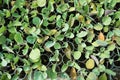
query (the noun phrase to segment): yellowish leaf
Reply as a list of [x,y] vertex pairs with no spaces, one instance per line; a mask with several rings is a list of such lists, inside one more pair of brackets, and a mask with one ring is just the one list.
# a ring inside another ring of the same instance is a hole
[[101,31],[98,36],[98,39],[104,41],[105,39],[105,37],[103,33]]
[[72,80],[76,80],[77,79],[77,75],[76,70],[73,66],[70,71],[70,75]]
[[14,5],[16,1],[11,1],[11,6],[13,6]]
[[64,49],[64,52],[67,58],[70,59],[71,59],[71,51],[72,53],[71,48],[68,44],[68,47]]
[[84,16],[80,15],[79,14],[78,19],[80,22],[84,22]]
[[52,29],[50,32],[50,35],[52,35],[56,34],[57,30],[56,29]]
[[95,63],[93,59],[89,59],[86,63],[86,68],[89,69],[93,69],[95,65]]

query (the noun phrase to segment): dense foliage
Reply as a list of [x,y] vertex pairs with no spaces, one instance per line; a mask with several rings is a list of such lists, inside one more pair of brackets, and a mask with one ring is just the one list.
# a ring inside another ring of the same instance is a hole
[[71,80],[114,80],[114,79],[118,80],[120,75],[120,17],[120,0],[0,0],[0,80],[46,80],[48,77],[52,80],[58,80],[57,77],[61,77],[67,80],[73,79]]

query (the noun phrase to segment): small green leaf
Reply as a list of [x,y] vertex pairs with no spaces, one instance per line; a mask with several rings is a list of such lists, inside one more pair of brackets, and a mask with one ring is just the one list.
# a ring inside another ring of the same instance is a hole
[[72,66],[78,70],[80,70],[81,69],[78,63],[74,62],[73,61],[74,65]]
[[106,69],[105,71],[107,74],[115,76],[117,74],[115,72],[109,69]]
[[116,47],[114,43],[112,44],[110,44],[107,48],[108,51],[113,51],[115,48]]
[[88,34],[87,33],[86,31],[81,31],[81,32],[77,34],[77,37],[82,38],[80,37],[84,37]]
[[88,75],[86,80],[97,80],[97,77],[95,73],[91,72],[90,71],[89,75]]
[[110,5],[111,8],[114,8],[117,3],[117,0],[111,0]]
[[83,6],[87,5],[87,0],[80,0],[80,4]]
[[67,70],[68,66],[67,64],[63,64],[62,68],[61,69],[62,72],[65,72]]
[[23,43],[23,39],[21,33],[20,34],[19,32],[15,34],[14,38],[17,43],[18,44],[22,44]]
[[6,67],[8,62],[4,59],[2,59],[1,65],[5,67],[5,65]]
[[103,29],[103,25],[99,23],[95,25],[94,28],[95,30],[99,31]]
[[18,21],[14,21],[13,24],[13,26],[21,26],[22,24],[22,23]]
[[64,24],[64,29],[63,27],[62,31],[65,32],[69,29],[69,25],[68,24]]
[[99,8],[98,11],[98,16],[101,17],[102,17],[102,16],[104,13],[104,9],[103,8]]
[[106,16],[102,18],[102,23],[105,25],[109,25],[110,24],[112,20],[111,17]]
[[33,24],[38,26],[38,24],[39,26],[41,21],[39,17],[34,17],[32,20],[32,22]]
[[98,80],[107,80],[107,75],[105,73],[101,75]]
[[4,26],[3,25],[0,29],[0,35],[4,33],[6,31],[6,27]]
[[32,36],[27,36],[26,40],[27,40],[28,43],[33,44],[34,44],[35,40],[36,42],[36,37]]
[[44,7],[46,4],[46,0],[37,0],[37,3],[39,7]]
[[91,44],[95,47],[102,46],[107,46],[108,44],[108,42],[100,40],[96,40],[96,41]]
[[118,45],[120,45],[120,37],[116,37],[115,40]]
[[45,44],[45,47],[49,48],[53,46],[54,46],[55,42],[51,41],[47,41]]
[[4,36],[0,36],[0,44],[5,44],[6,40],[6,37]]
[[110,58],[110,52],[106,50],[106,51],[103,52],[105,53],[101,53],[99,57],[103,59],[106,58]]
[[114,30],[113,29],[114,34],[118,36],[120,36],[120,30],[118,29]]
[[43,80],[44,79],[43,74],[41,71],[36,71],[35,70],[33,79],[36,80]]
[[60,35],[56,36],[56,39],[62,41],[64,39],[64,35]]
[[81,56],[81,52],[79,51],[74,51],[73,55],[74,59],[78,60]]
[[38,62],[40,58],[40,50],[37,48],[34,49],[33,48],[29,55],[29,59],[30,58],[32,62]]
[[48,69],[50,70],[47,70],[48,77],[52,79],[52,80],[57,78],[57,73],[55,71],[54,73],[52,69]]
[[58,4],[57,10],[60,14],[61,13],[67,10],[69,6],[67,5],[69,4],[60,4],[59,6]]
[[57,41],[54,46],[55,49],[60,49],[61,47],[61,46]]

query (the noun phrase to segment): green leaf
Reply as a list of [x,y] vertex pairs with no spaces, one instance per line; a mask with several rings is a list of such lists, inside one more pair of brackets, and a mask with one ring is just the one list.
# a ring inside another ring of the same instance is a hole
[[37,48],[34,49],[33,48],[29,55],[29,59],[30,58],[32,62],[38,62],[40,58],[40,50]]
[[6,37],[4,36],[0,36],[0,44],[5,44],[6,40]]
[[107,47],[108,52],[109,51],[112,51],[116,48],[115,43],[111,44]]
[[90,71],[89,75],[88,75],[86,80],[97,80],[97,77],[95,73],[91,72]]
[[79,51],[74,51],[73,55],[74,59],[78,60],[81,56],[81,52]]
[[61,35],[56,36],[56,39],[62,41],[64,39],[64,35],[61,34]]
[[67,4],[60,4],[59,6],[58,4],[57,10],[60,14],[61,13],[65,11],[69,8],[69,5]]
[[46,4],[46,0],[37,0],[37,3],[39,7],[44,7]]
[[4,4],[5,3],[8,5],[10,1],[11,0],[4,0]]
[[103,25],[99,23],[95,25],[94,28],[95,30],[99,31],[103,29]]
[[34,44],[35,40],[36,42],[36,37],[32,36],[27,36],[26,40],[27,40],[28,43],[33,44]]
[[120,36],[120,29],[115,29],[117,30],[113,30],[113,31],[115,35]]
[[73,62],[75,64],[72,66],[78,70],[80,70],[81,69],[79,65],[77,64],[79,63]]
[[55,49],[60,49],[61,47],[61,46],[57,41],[54,46]]
[[68,66],[67,64],[63,64],[61,70],[63,72],[65,72],[67,70]]
[[95,47],[102,46],[107,46],[108,44],[108,42],[100,40],[96,40],[96,41],[91,44]]
[[85,80],[83,75],[79,75],[81,76],[78,76],[77,80]]
[[87,5],[87,1],[85,0],[80,0],[80,4],[83,6]]
[[21,33],[20,34],[19,32],[15,34],[14,38],[17,43],[18,44],[22,44],[23,43],[23,39]]
[[115,40],[118,45],[120,45],[120,37],[116,37]]
[[32,23],[37,26],[40,25],[41,20],[40,19],[39,17],[35,17],[32,19]]
[[85,31],[81,31],[81,32],[77,34],[77,37],[81,38],[86,36],[87,34],[87,32]]
[[54,73],[52,69],[48,69],[50,70],[47,70],[48,77],[52,79],[52,80],[57,78],[57,73],[55,71]]
[[13,26],[21,26],[22,24],[22,23],[18,21],[14,21],[13,24]]
[[6,31],[6,27],[4,26],[3,25],[0,29],[0,35],[4,33]]
[[1,65],[5,67],[6,65],[7,67],[8,62],[4,59],[2,59]]
[[109,69],[106,69],[105,72],[110,75],[115,76],[117,74],[115,72]]
[[106,68],[105,65],[99,64],[98,66],[99,72],[104,72]]
[[105,52],[104,50],[104,53],[102,53],[98,56],[103,59],[106,58],[110,58],[110,52],[106,50]]
[[102,16],[104,13],[104,9],[103,8],[99,8],[98,11],[98,16],[101,17],[102,17]]
[[87,37],[88,42],[90,42],[91,43],[95,36],[94,32],[93,31],[89,31]]
[[112,21],[111,17],[106,16],[102,18],[102,23],[105,25],[110,25],[111,21]]
[[35,70],[33,79],[36,80],[43,80],[44,79],[43,74],[41,71],[36,71]]
[[101,75],[98,80],[107,80],[107,75],[105,73]]
[[65,32],[69,29],[69,25],[67,23],[65,24],[64,25],[64,29],[63,27],[62,31]]
[[47,41],[45,44],[45,47],[49,48],[53,46],[54,46],[55,42],[51,41]]
[[110,7],[114,8],[117,3],[117,0],[111,0],[110,5]]

